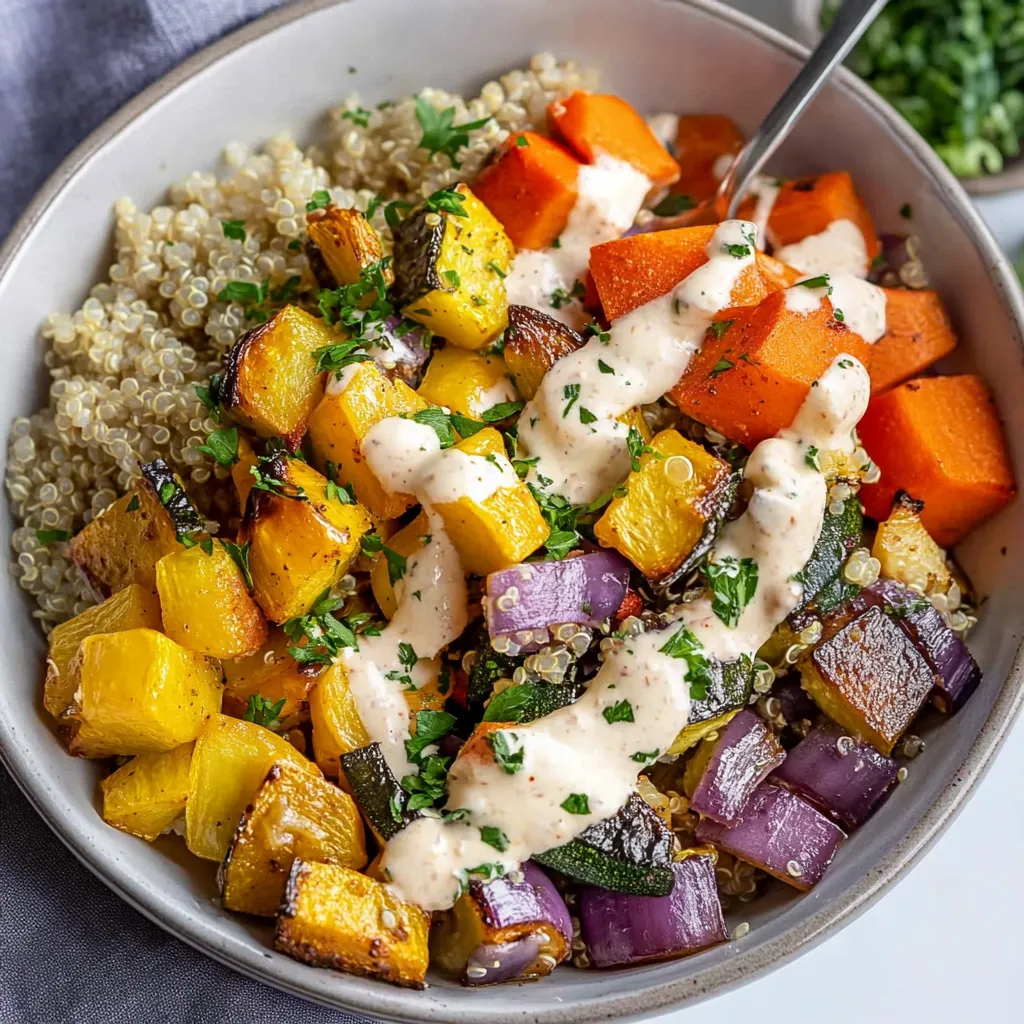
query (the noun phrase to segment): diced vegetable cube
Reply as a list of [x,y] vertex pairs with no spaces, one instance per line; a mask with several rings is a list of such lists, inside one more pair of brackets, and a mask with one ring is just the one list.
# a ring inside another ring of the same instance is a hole
[[405,807],[406,795],[384,757],[378,742],[339,755],[342,781],[351,793],[365,820],[378,842],[382,846],[410,822],[421,815],[418,811],[410,811]]
[[187,649],[152,629],[137,628],[109,634],[95,634],[84,639],[69,670],[76,683],[73,702],[66,715],[70,729],[69,749],[72,754],[87,757],[102,757],[166,751],[196,738],[208,718],[220,709],[222,692],[220,663]]
[[687,765],[684,782],[691,809],[703,816],[724,823],[730,823],[742,814],[750,797],[764,779],[785,760],[786,755],[778,741],[760,717],[745,709],[738,712],[719,733],[717,738],[706,737]]
[[302,755],[286,740],[261,725],[219,714],[212,716],[197,738],[190,769],[189,793],[186,808],[186,843],[192,853],[205,859],[221,861],[227,851],[241,815],[260,787],[274,762],[288,762],[318,777],[322,774],[317,766]]
[[534,397],[544,376],[557,360],[581,347],[585,342],[571,327],[540,311],[528,306],[513,304],[509,306],[509,325],[505,335],[504,357],[509,372],[519,394],[528,401]]
[[71,664],[83,640],[90,635],[140,628],[161,629],[160,603],[155,593],[137,584],[130,584],[102,603],[56,626],[50,634],[43,702],[47,711],[55,717],[60,717],[71,704],[77,682],[71,671]]
[[480,420],[488,410],[517,399],[517,394],[509,378],[504,359],[499,355],[486,355],[453,346],[447,346],[434,352],[426,373],[417,393],[427,403],[446,407],[471,419]]
[[238,437],[237,460],[231,467],[231,475],[238,496],[240,513],[244,515],[246,508],[249,494],[255,482],[251,469],[259,466],[259,460],[251,442],[244,432],[240,432]]
[[886,289],[886,333],[873,346],[869,369],[872,393],[879,393],[917,375],[956,348],[957,340],[941,300],[936,292],[922,289]]
[[249,562],[255,598],[269,619],[279,623],[308,612],[318,597],[342,578],[359,553],[361,537],[373,528],[373,519],[361,504],[351,504],[336,492],[328,496],[328,481],[300,459],[282,457],[263,463],[260,471],[264,487],[251,505],[243,527],[244,539],[251,543]]
[[105,822],[122,831],[152,841],[169,829],[184,814],[189,786],[189,773],[193,744],[189,742],[165,752],[137,755],[101,781],[103,804],[102,815]]
[[773,772],[772,779],[795,791],[828,813],[847,828],[856,828],[868,819],[879,807],[896,781],[898,763],[874,750],[871,745],[858,742],[831,723],[824,723],[814,729],[788,753],[783,764]]
[[698,841],[711,844],[763,870],[797,889],[807,891],[820,880],[846,836],[842,829],[802,799],[781,786],[765,783],[755,791],[740,819],[732,825],[725,825],[703,818],[696,831]]
[[295,859],[336,863],[355,870],[363,868],[367,862],[363,825],[355,805],[350,796],[336,786],[287,761],[273,764],[250,806],[244,812],[219,872],[218,880],[224,906],[230,910],[273,918],[283,897],[287,878]]
[[500,223],[464,183],[450,190],[461,198],[462,216],[444,210],[437,212],[421,206],[394,231],[394,269],[396,281],[392,299],[406,317],[421,323],[454,345],[470,349],[484,348],[507,326],[507,297],[504,282],[515,251]]
[[[550,532],[530,491],[521,480],[514,485],[500,488],[482,502],[478,502],[467,496],[452,502],[437,503],[435,510],[444,520],[446,530],[458,550],[464,570],[483,576],[509,567],[521,561],[544,543]],[[469,455],[507,462],[502,435],[493,428],[486,428],[458,443],[455,447]]]
[[862,487],[860,495],[867,513],[880,521],[887,515],[895,493],[902,489],[925,504],[920,518],[931,536],[943,547],[952,547],[983,520],[995,514],[1013,499],[1016,489],[1012,466],[995,405],[984,382],[975,374],[915,379],[872,399],[858,429],[864,447],[882,472],[880,482]]
[[567,149],[557,142],[535,132],[525,131],[510,135],[493,160],[481,172],[474,185],[475,194],[502,224],[509,238],[517,249],[547,249],[563,231],[577,198],[577,180],[580,163]]
[[309,695],[313,745],[317,764],[327,776],[333,778],[341,778],[339,756],[361,748],[372,742],[361,719],[342,664],[333,664],[321,674]]
[[221,402],[234,419],[264,438],[279,436],[285,438],[290,447],[296,447],[305,433],[308,420],[324,392],[324,373],[318,371],[313,354],[317,349],[337,341],[338,337],[324,322],[296,306],[288,305],[267,322],[257,325],[241,336],[225,357],[224,370],[219,393]]
[[336,467],[338,482],[351,484],[359,500],[379,519],[390,519],[400,515],[416,502],[412,495],[391,495],[384,490],[364,460],[361,451],[362,440],[375,424],[388,417],[413,414],[427,407],[427,403],[403,382],[389,380],[374,362],[363,362],[356,368],[343,392],[327,394],[313,413],[309,425],[309,436],[316,464],[326,472],[329,463]]
[[675,157],[680,167],[680,175],[671,192],[688,196],[695,206],[715,196],[722,173],[716,173],[716,167],[723,157],[735,156],[743,146],[744,138],[734,121],[725,115],[713,114],[691,114],[679,116],[674,151]]
[[738,710],[748,703],[753,687],[753,676],[751,663],[749,659],[723,663],[713,659],[710,668],[710,683],[703,695],[692,696],[688,723],[680,732],[666,754],[682,754],[708,735],[724,728]]
[[308,862],[298,859],[293,864],[276,926],[275,948],[312,965],[378,978],[410,988],[423,988],[428,961],[429,916],[414,905],[401,902],[383,884],[341,865]]
[[264,646],[252,655],[224,661],[225,685],[223,712],[242,718],[251,697],[258,696],[275,705],[283,698],[286,702],[277,715],[282,727],[293,723],[306,709],[309,692],[318,678],[305,669],[289,652],[289,646],[297,646],[277,627],[271,630]]
[[603,968],[688,956],[727,940],[728,936],[715,880],[716,853],[710,849],[696,848],[688,851],[671,865],[675,883],[670,894],[660,897],[635,896],[596,888],[584,888],[579,895],[579,913],[583,939],[594,965]]
[[934,676],[928,664],[898,624],[878,607],[873,607],[848,623],[834,635],[810,649],[800,663],[802,684],[826,715],[857,738],[869,742],[883,754],[890,754],[895,743],[916,715],[932,690]]
[[650,578],[656,580],[669,575],[686,561],[710,523],[715,522],[724,514],[721,498],[730,478],[730,466],[673,429],[658,433],[638,460],[638,468],[631,472],[626,482],[627,495],[612,500],[593,529],[602,545],[615,548]]
[[[386,553],[382,551],[374,555],[370,571],[370,581],[373,595],[381,610],[388,619],[393,617],[397,608],[397,599],[391,579],[391,571]],[[422,511],[414,519],[387,540],[386,545],[389,550],[407,559],[423,548],[428,541],[424,539],[430,536],[429,517]]]
[[[353,209],[344,209],[330,205],[307,215],[307,257],[319,283],[325,288],[331,289],[358,282],[364,270],[384,258],[379,236],[363,214]],[[390,285],[392,276],[389,268],[384,268],[384,279]]]
[[222,544],[210,541],[204,547],[180,548],[163,557],[157,564],[156,575],[164,632],[173,640],[192,650],[218,658],[236,658],[258,651],[267,638],[266,620],[250,593],[242,571]]
[[945,553],[932,538],[920,519],[925,504],[912,498],[901,490],[896,495],[887,519],[879,523],[871,554],[880,561],[882,575],[907,585],[922,594],[944,593],[948,590],[952,580]]

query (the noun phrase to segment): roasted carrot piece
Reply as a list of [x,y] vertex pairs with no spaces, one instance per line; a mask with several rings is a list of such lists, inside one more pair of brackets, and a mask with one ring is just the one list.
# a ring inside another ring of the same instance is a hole
[[1013,498],[1017,487],[994,401],[980,377],[969,374],[915,379],[873,398],[858,428],[861,443],[881,470],[880,482],[862,487],[860,494],[867,514],[881,521],[888,516],[895,493],[901,489],[925,504],[920,518],[931,536],[944,548],[956,544],[980,522],[997,512]]
[[954,349],[957,342],[949,319],[937,293],[929,290],[886,289],[886,333],[873,347],[870,368],[872,393],[880,393],[915,376]]
[[[590,269],[606,317],[611,321],[670,291],[686,277],[708,260],[707,247],[716,229],[713,225],[659,231],[631,236],[601,244],[591,249]],[[732,300],[735,305],[756,305],[767,293],[756,264],[743,272],[733,289]]]
[[675,156],[680,168],[680,177],[671,191],[688,195],[696,204],[709,199],[715,194],[720,178],[714,174],[715,163],[723,156],[737,154],[742,147],[744,140],[742,134],[732,119],[724,115],[710,114],[695,114],[679,116],[675,147]]
[[870,215],[865,205],[856,192],[850,174],[844,171],[827,173],[812,177],[794,179],[784,183],[773,207],[768,222],[769,237],[779,246],[796,243],[809,236],[821,233],[835,220],[846,219],[856,224],[864,237],[868,261],[872,260],[880,253],[880,244]]
[[510,136],[492,163],[485,167],[473,186],[474,192],[502,224],[517,249],[541,249],[549,247],[564,229],[577,197],[576,184],[580,163],[563,145],[534,132],[521,132]]
[[871,350],[861,338],[833,319],[831,302],[823,297],[818,309],[808,314],[788,309],[785,292],[770,293],[758,306],[732,308],[715,315],[716,325],[706,333],[703,346],[669,396],[687,415],[749,448],[791,424],[811,386],[839,354],[847,353],[867,363]]
[[759,269],[766,288],[769,293],[790,287],[805,276],[802,272],[777,259],[758,250],[756,258]]
[[654,186],[669,186],[679,178],[680,168],[637,111],[624,100],[616,96],[577,91],[564,100],[556,100],[549,105],[547,113],[552,134],[559,135],[584,162],[593,163],[601,152],[626,162],[649,178]]

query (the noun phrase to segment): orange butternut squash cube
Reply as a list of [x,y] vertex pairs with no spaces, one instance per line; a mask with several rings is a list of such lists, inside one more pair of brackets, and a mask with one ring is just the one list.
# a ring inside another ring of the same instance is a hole
[[426,408],[428,403],[401,380],[390,380],[374,362],[362,362],[354,371],[343,392],[327,394],[315,410],[309,424],[309,436],[316,465],[326,471],[329,463],[336,468],[339,482],[352,485],[358,499],[379,519],[390,519],[400,515],[416,502],[412,495],[392,495],[384,490],[362,457],[361,443],[372,426],[388,417],[412,414]]
[[615,548],[651,579],[664,578],[682,565],[701,539],[708,524],[718,515],[731,472],[728,465],[674,430],[666,430],[656,434],[649,446],[652,450],[639,456],[639,468],[631,472],[626,482],[627,495],[612,500],[594,527],[594,533],[602,545]]
[[873,345],[869,369],[873,394],[884,391],[915,376],[956,348],[957,340],[941,300],[936,292],[927,290],[893,289],[886,288],[886,333]]
[[263,647],[254,654],[224,662],[225,684],[223,711],[236,717],[243,718],[250,697],[259,695],[274,704],[284,698],[285,704],[277,716],[283,729],[295,724],[307,707],[308,693],[316,681],[316,676],[302,671],[302,667],[290,654],[288,648],[294,645],[279,627],[271,630]]
[[103,804],[102,813],[104,821],[120,830],[152,842],[166,831],[184,814],[189,788],[189,770],[193,748],[191,741],[166,752],[139,754],[100,782]]
[[[443,519],[447,531],[459,553],[465,571],[481,575],[507,568],[521,561],[544,543],[550,532],[537,504],[525,483],[517,479],[516,485],[500,488],[482,502],[478,502],[469,497],[460,497],[457,501],[438,503],[434,509]],[[486,428],[459,442],[455,447],[468,455],[491,459],[506,464],[511,472],[501,434],[493,428]]]
[[273,918],[281,902],[289,872],[296,857],[306,861],[331,862],[356,870],[366,866],[367,858],[363,825],[358,811],[351,797],[333,784],[287,762],[273,764],[250,807],[244,812],[220,870],[218,880],[224,906],[229,910]]
[[66,715],[70,730],[69,751],[76,756],[101,757],[166,751],[194,739],[210,716],[219,711],[222,694],[222,673],[219,663],[185,648],[150,628],[137,628],[116,633],[91,635],[83,640],[70,671],[76,682],[74,700]]
[[434,352],[426,373],[417,393],[426,403],[446,407],[469,418],[480,420],[484,413],[500,404],[517,400],[518,396],[510,380],[505,360],[499,355],[486,355],[453,346],[448,346]]
[[259,650],[267,638],[266,620],[250,593],[241,570],[220,542],[210,541],[191,548],[181,548],[163,557],[157,564],[156,574],[164,631],[172,639],[193,651],[219,658],[236,658]]
[[61,716],[71,704],[77,682],[70,670],[71,662],[77,654],[82,641],[88,636],[138,628],[161,629],[160,604],[155,593],[137,584],[130,584],[102,603],[56,626],[50,634],[43,702],[47,711],[55,717]]
[[261,725],[218,714],[212,716],[197,738],[190,768],[188,800],[186,806],[186,843],[192,853],[205,859],[221,861],[227,851],[242,814],[260,787],[274,762],[288,762],[313,775],[321,776],[319,769],[284,739]]
[[695,205],[715,197],[721,175],[715,173],[716,165],[723,156],[735,156],[743,146],[744,137],[730,117],[717,114],[691,114],[678,117],[674,154],[680,168],[680,176],[672,189],[673,193],[686,194]]
[[374,527],[372,517],[362,505],[343,502],[336,492],[328,497],[326,478],[299,459],[282,457],[263,463],[260,473],[268,489],[259,491],[243,526],[244,538],[251,542],[249,561],[255,598],[269,619],[279,623],[307,613],[321,594],[339,581],[360,552],[360,538]]
[[385,885],[341,865],[298,860],[294,861],[276,923],[275,948],[309,964],[382,979],[405,987],[423,988],[428,959],[429,916],[417,907],[398,900]]

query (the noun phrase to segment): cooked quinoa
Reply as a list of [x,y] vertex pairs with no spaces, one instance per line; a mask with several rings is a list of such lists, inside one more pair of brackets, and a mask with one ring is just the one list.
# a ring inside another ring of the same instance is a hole
[[[36,531],[76,531],[125,492],[139,465],[160,456],[182,475],[203,511],[213,519],[230,517],[232,494],[220,485],[230,475],[196,449],[215,427],[193,388],[216,372],[224,354],[250,325],[240,304],[215,299],[229,281],[268,283],[271,290],[298,276],[297,303],[315,306],[315,285],[300,243],[305,227],[305,204],[314,192],[326,189],[336,206],[366,211],[375,195],[422,197],[452,183],[474,177],[493,150],[510,132],[542,126],[548,102],[595,84],[595,75],[571,61],[559,63],[549,54],[539,54],[528,65],[488,83],[472,100],[429,87],[418,95],[441,109],[454,106],[456,123],[490,117],[453,160],[417,147],[423,131],[416,118],[414,95],[366,111],[355,94],[330,113],[327,138],[304,152],[288,135],[276,135],[258,152],[237,141],[227,144],[221,173],[195,171],[170,188],[168,202],[144,213],[127,196],[114,204],[116,260],[77,312],[49,314],[40,331],[48,346],[44,358],[51,377],[48,405],[11,426],[5,481],[18,524],[12,536],[15,576],[39,603],[34,614],[46,629],[86,609],[98,600],[63,551],[63,543],[41,544]],[[226,237],[223,221],[243,220],[245,239]],[[371,220],[388,243],[389,233],[380,207]]]

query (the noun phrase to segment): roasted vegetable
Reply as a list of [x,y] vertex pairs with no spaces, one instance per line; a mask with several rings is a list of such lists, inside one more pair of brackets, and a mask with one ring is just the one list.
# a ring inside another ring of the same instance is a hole
[[366,821],[379,843],[383,844],[414,819],[420,816],[418,811],[404,810],[405,794],[383,756],[378,743],[371,743],[366,746],[340,755],[340,767],[348,787]]
[[186,808],[186,840],[189,850],[198,857],[220,861],[227,851],[241,815],[263,782],[271,766],[276,762],[286,761],[315,776],[321,775],[316,765],[301,755],[290,743],[261,725],[220,715],[213,715],[197,739],[190,769],[189,793]]
[[190,742],[164,752],[137,755],[101,781],[104,821],[122,831],[152,841],[168,830],[184,814],[189,786],[189,768],[194,744]]
[[178,537],[192,534],[204,528],[204,522],[188,500],[181,483],[162,460],[158,459],[141,467],[142,476],[125,495],[97,516],[68,543],[68,555],[83,571],[93,585],[103,594],[112,594],[133,583],[155,592],[155,567],[160,558],[178,548]]
[[932,538],[920,519],[925,504],[912,498],[905,492],[900,490],[895,496],[888,518],[879,523],[871,553],[880,563],[880,571],[883,576],[900,582],[922,594],[945,593],[953,580],[947,564],[945,553]]
[[744,137],[730,117],[717,114],[690,114],[679,116],[676,132],[674,154],[680,168],[680,177],[672,188],[672,193],[687,196],[695,206],[715,195],[722,174],[716,172],[723,157],[735,156],[743,145]]
[[269,320],[252,328],[241,336],[226,356],[219,392],[220,401],[234,419],[264,438],[283,437],[292,449],[297,446],[305,433],[308,420],[324,393],[324,373],[318,370],[313,354],[317,349],[337,341],[337,337],[323,322],[296,306],[288,305]]
[[749,659],[742,659],[726,663],[715,660],[710,663],[710,682],[703,694],[692,696],[688,723],[680,732],[666,754],[682,754],[708,735],[723,728],[739,710],[747,704],[753,689],[753,678],[752,665]]
[[339,762],[339,756],[364,747],[372,741],[360,717],[355,700],[351,693],[343,665],[335,664],[328,667],[320,676],[310,694],[310,711],[313,745],[316,761],[324,773],[331,778],[342,778]]
[[77,756],[98,757],[168,751],[197,737],[208,717],[220,710],[222,692],[220,663],[185,648],[150,628],[137,628],[110,634],[95,634],[84,639],[68,671],[75,682],[74,698],[64,718],[69,728],[69,751]]
[[240,513],[244,515],[249,495],[255,482],[255,478],[252,473],[252,467],[259,467],[259,459],[249,439],[243,432],[238,432],[237,461],[231,466],[231,474],[238,498]]
[[274,628],[263,647],[254,654],[224,662],[225,686],[223,709],[226,714],[243,717],[250,699],[258,696],[275,705],[284,698],[285,703],[278,713],[277,718],[282,728],[294,724],[306,708],[308,696],[317,679],[289,653],[289,646],[297,646],[278,628]]
[[860,495],[867,513],[880,521],[887,515],[895,493],[902,489],[925,504],[920,517],[929,534],[943,547],[954,546],[979,523],[1009,504],[1016,492],[1013,471],[994,401],[981,378],[973,375],[920,378],[873,398],[858,428],[862,444],[882,472],[879,482],[862,487]]
[[720,732],[716,738],[706,737],[687,764],[684,779],[685,791],[690,800],[690,808],[702,816],[724,823],[730,823],[742,814],[750,797],[764,779],[785,760],[786,755],[775,736],[758,716],[745,709],[738,712]]
[[517,394],[508,377],[508,369],[501,355],[484,355],[453,346],[447,346],[434,353],[417,393],[427,403],[447,407],[452,411],[475,420],[486,419],[485,414],[499,406],[517,400]]
[[869,371],[873,393],[882,392],[919,374],[940,359],[952,352],[957,343],[953,329],[940,298],[936,292],[922,289],[887,289],[885,313],[886,333],[873,346]]
[[528,722],[546,715],[575,701],[582,691],[582,687],[574,682],[574,666],[570,666],[565,678],[559,683],[527,682],[506,687],[488,699],[482,722],[498,722],[509,723]]
[[655,580],[670,576],[686,561],[709,524],[720,517],[723,493],[731,479],[729,466],[674,430],[665,430],[656,435],[648,446],[638,445],[644,452],[633,456],[635,467],[625,483],[627,494],[612,500],[594,528],[594,534],[603,545],[617,549],[648,577]]
[[161,628],[160,606],[156,594],[137,584],[130,584],[102,603],[56,626],[50,634],[43,702],[45,709],[55,717],[60,717],[71,704],[77,682],[71,671],[71,664],[83,640],[90,635],[119,632],[127,629],[146,628],[157,630]]
[[381,883],[339,864],[310,863],[296,858],[289,875],[275,930],[275,948],[309,964],[382,979],[405,987],[422,988],[428,963],[428,942],[429,916],[417,907],[400,901]]
[[286,880],[295,859],[336,863],[355,870],[363,868],[367,861],[362,821],[351,797],[334,785],[288,762],[279,762],[271,767],[261,787],[239,822],[218,875],[223,905],[230,910],[273,918],[284,894]]
[[474,986],[539,978],[547,975],[571,953],[573,927],[568,908],[555,886],[540,869],[527,862],[521,869],[522,880],[514,881],[508,876],[486,882],[473,881],[451,910],[445,912],[432,930],[430,940],[431,962],[444,972],[459,977],[465,985]]
[[583,346],[584,340],[571,327],[540,311],[528,306],[511,304],[508,311],[509,324],[505,336],[504,354],[506,365],[520,396],[528,401],[534,397],[544,376],[557,360]]
[[[382,260],[383,252],[379,236],[363,214],[353,209],[344,209],[330,205],[307,215],[307,234],[306,253],[317,280],[323,288],[331,289],[359,282],[363,271]],[[384,266],[384,282],[390,285],[392,278],[390,268]]]
[[579,893],[578,904],[582,937],[591,960],[599,968],[619,966],[687,956],[727,940],[728,936],[715,881],[716,854],[711,848],[694,848],[671,864],[674,884],[670,894],[657,898],[629,895],[596,888],[585,888]]
[[500,223],[463,183],[437,194],[442,200],[428,201],[394,230],[394,302],[406,317],[419,322],[454,345],[478,350],[493,341],[507,325],[507,298],[504,282],[515,251]]
[[[931,692],[934,681],[933,673],[924,658],[896,622],[876,606],[859,615],[834,634],[809,650],[799,663],[802,684],[826,715],[857,738],[868,741],[883,754],[890,754],[896,741],[909,725]],[[843,608],[832,614],[843,618]]]
[[762,869],[782,881],[805,892],[820,880],[846,835],[839,827],[799,797],[780,786],[766,782],[755,791],[740,819],[730,826],[703,818],[696,831],[698,841],[708,843]]
[[427,407],[427,403],[403,382],[389,380],[374,362],[362,362],[355,368],[343,391],[331,389],[314,411],[309,423],[309,436],[316,464],[326,472],[336,469],[338,483],[351,484],[359,500],[379,519],[390,519],[400,515],[416,502],[411,495],[391,495],[384,490],[362,457],[361,443],[371,428],[381,420],[389,417],[413,414]]
[[191,548],[181,548],[166,555],[157,563],[156,575],[164,632],[173,640],[192,650],[218,658],[238,658],[259,650],[267,638],[266,620],[250,593],[242,571],[222,544],[210,540]]
[[253,490],[241,538],[250,543],[249,562],[255,598],[269,619],[279,623],[307,613],[320,595],[339,581],[360,552],[360,538],[374,527],[372,518],[363,506],[343,499],[337,490],[328,494],[328,480],[299,459],[280,457],[261,464],[260,490]]

